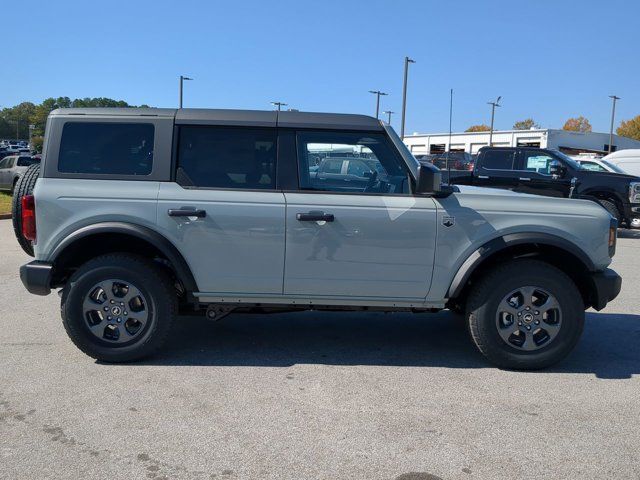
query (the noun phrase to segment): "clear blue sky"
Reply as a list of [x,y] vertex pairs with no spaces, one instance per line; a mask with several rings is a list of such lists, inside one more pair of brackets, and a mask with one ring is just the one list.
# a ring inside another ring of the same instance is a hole
[[[374,113],[374,96],[366,92],[372,88],[389,92],[381,107],[400,112],[403,59],[406,54],[417,60],[410,72],[407,132],[447,131],[449,88],[454,88],[454,130],[462,130],[474,123],[489,123],[489,100],[502,94],[504,107],[497,111],[496,128],[510,128],[514,121],[531,116],[544,127],[561,127],[568,116],[584,115],[590,119],[595,131],[609,131],[610,93],[620,96],[617,119],[625,119],[640,114],[640,4],[637,0],[577,1],[427,1],[341,0],[295,1],[237,0],[19,1],[4,2],[1,17],[12,19],[13,26],[4,29],[5,56],[0,81],[0,106],[9,106],[25,100],[38,102],[49,96],[90,97],[102,96],[161,107],[176,107],[180,73],[196,78],[185,86],[185,107],[270,109],[270,100],[281,100],[300,110]],[[399,114],[391,121],[399,130]]]

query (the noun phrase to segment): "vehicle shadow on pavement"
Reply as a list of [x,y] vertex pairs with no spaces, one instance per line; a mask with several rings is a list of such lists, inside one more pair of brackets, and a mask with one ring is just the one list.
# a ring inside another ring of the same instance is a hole
[[[233,314],[218,322],[209,321],[201,317],[180,317],[165,348],[151,359],[133,365],[265,366],[272,367],[285,367],[298,364],[409,366],[458,368],[492,368],[476,350],[469,339],[462,317],[445,311],[437,314],[393,314],[353,312],[310,312],[263,315]],[[589,312],[583,336],[573,353],[559,365],[543,372],[595,374],[599,378],[624,379],[640,373],[640,315],[599,313]]]

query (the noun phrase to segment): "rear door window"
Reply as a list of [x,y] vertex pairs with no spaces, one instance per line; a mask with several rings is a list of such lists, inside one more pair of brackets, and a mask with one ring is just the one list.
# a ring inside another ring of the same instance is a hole
[[154,128],[153,124],[135,123],[114,123],[69,122],[64,125],[61,140],[58,162],[58,171],[64,173],[88,174],[97,175],[148,175],[152,172],[154,140]]
[[275,189],[276,185],[275,173],[276,169],[277,138],[275,129],[234,128],[207,126],[182,126],[180,130],[176,180],[180,185],[190,187],[236,189]]
[[511,149],[498,149],[494,150],[491,150],[484,152],[481,164],[484,169],[495,170],[513,170],[514,168],[515,150]]

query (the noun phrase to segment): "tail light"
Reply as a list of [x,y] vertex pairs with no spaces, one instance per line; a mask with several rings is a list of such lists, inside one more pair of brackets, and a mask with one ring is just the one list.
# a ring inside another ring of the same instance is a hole
[[33,195],[26,195],[21,198],[22,214],[22,234],[24,238],[35,243],[36,237],[36,229],[35,206],[35,199]]

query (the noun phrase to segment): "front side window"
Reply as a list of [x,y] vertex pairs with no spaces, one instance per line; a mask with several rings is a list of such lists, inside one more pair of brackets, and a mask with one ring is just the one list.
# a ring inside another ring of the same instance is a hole
[[182,126],[180,132],[176,180],[182,186],[207,188],[276,189],[275,176],[276,168],[277,140],[275,129],[259,129],[204,126]]
[[514,166],[515,150],[507,150],[497,149],[495,150],[490,150],[485,152],[482,159],[482,165],[484,169],[499,170],[513,170]]
[[550,175],[550,166],[552,162],[556,161],[558,160],[550,155],[541,152],[535,151],[526,151],[523,153],[524,159],[524,170],[530,171],[545,175]]
[[299,132],[297,136],[299,169],[299,182],[302,189],[340,192],[365,193],[409,193],[408,173],[405,165],[395,150],[388,144],[385,136],[377,133],[361,132]]
[[107,175],[148,175],[152,172],[154,140],[154,128],[153,124],[131,123],[93,123],[85,122],[79,123],[69,122],[64,125],[61,140],[58,162],[58,171],[64,173]]
[[605,172],[607,171],[604,167],[599,164],[595,162],[585,161],[581,161],[580,164],[582,168],[582,169],[587,170],[601,172]]

